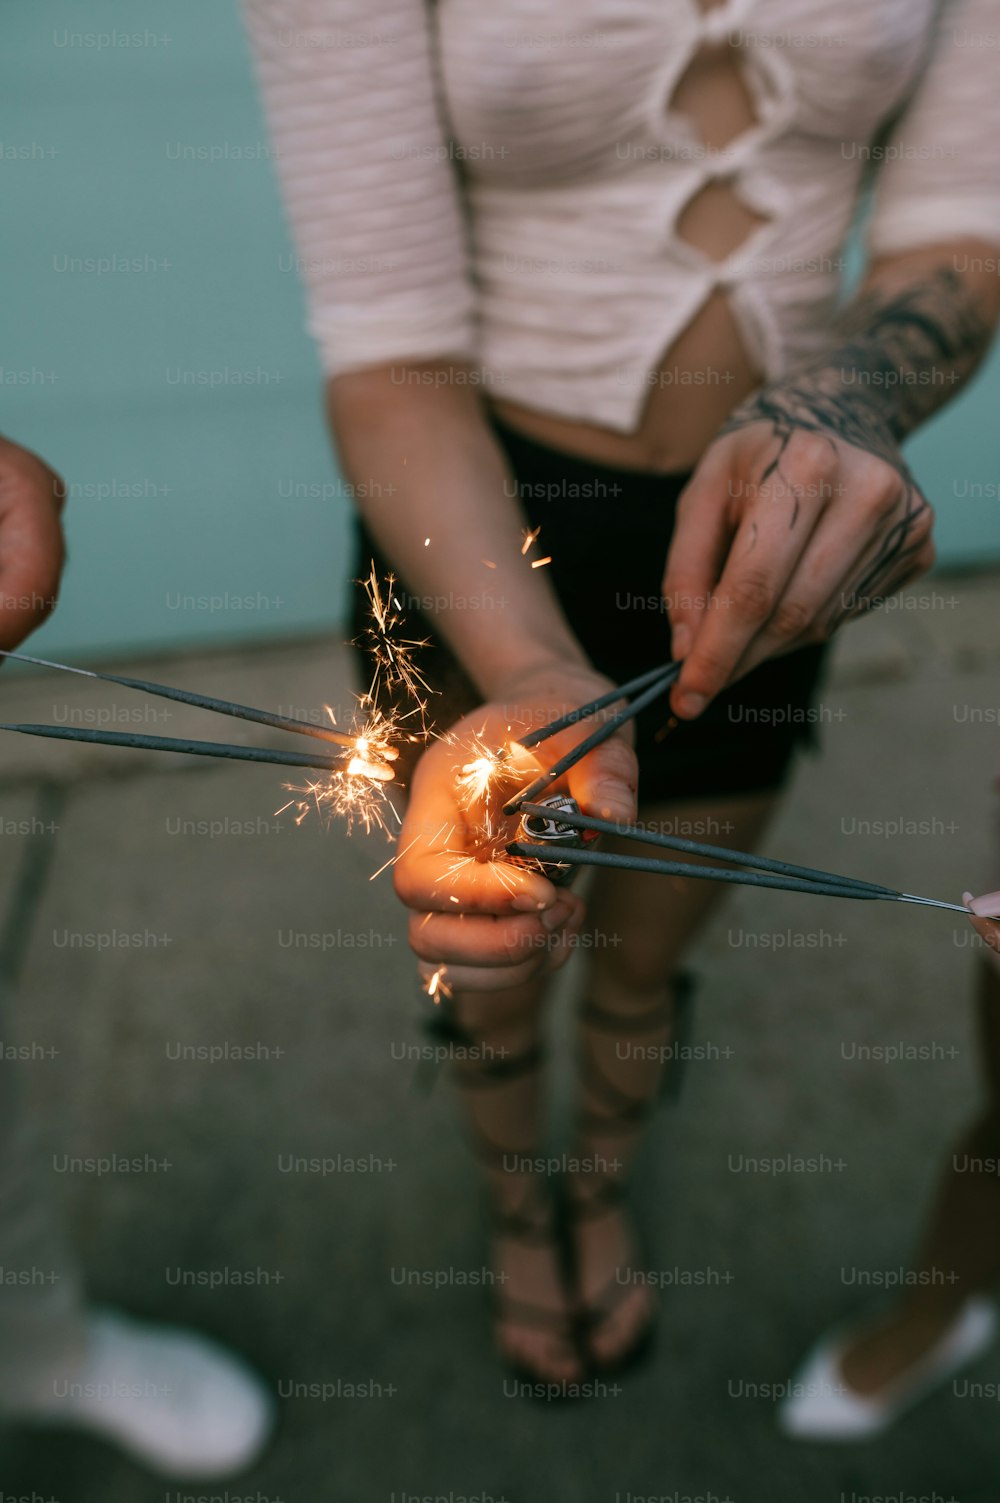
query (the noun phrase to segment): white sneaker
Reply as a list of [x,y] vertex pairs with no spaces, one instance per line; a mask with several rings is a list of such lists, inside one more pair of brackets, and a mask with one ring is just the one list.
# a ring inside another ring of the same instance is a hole
[[899,1416],[991,1346],[997,1331],[997,1314],[992,1302],[983,1298],[970,1299],[938,1342],[918,1362],[877,1395],[864,1396],[846,1386],[840,1360],[855,1333],[839,1328],[817,1343],[792,1380],[792,1392],[780,1403],[777,1414],[778,1427],[791,1438],[851,1442],[874,1437],[889,1428]]
[[165,1476],[181,1479],[216,1478],[244,1469],[258,1456],[273,1430],[276,1404],[258,1377],[238,1358],[192,1330],[137,1322],[116,1311],[99,1309],[89,1316],[89,1346],[83,1365],[72,1377],[58,1376],[43,1397],[34,1396],[16,1417],[33,1423],[72,1426],[102,1435]]

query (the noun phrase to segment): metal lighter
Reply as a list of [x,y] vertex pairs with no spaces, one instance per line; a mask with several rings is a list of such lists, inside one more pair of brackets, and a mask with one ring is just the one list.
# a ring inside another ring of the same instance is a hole
[[577,865],[557,860],[559,846],[575,849],[583,848],[596,837],[589,832],[583,832],[559,821],[558,816],[560,812],[580,814],[580,808],[574,799],[564,794],[554,794],[538,798],[536,802],[552,812],[546,815],[531,813],[522,815],[516,840],[538,845],[544,844],[553,848],[552,861],[534,858],[532,864],[555,885],[569,885],[579,870]]

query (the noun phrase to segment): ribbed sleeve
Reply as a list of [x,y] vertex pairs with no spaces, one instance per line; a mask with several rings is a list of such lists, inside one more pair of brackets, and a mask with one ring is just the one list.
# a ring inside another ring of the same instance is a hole
[[928,67],[886,147],[885,162],[881,165],[868,245],[876,255],[891,254],[967,235],[1000,244],[1000,6],[996,0],[943,0]]
[[281,187],[301,263],[310,309],[310,330],[318,342],[325,369],[331,374],[404,359],[475,358],[474,300],[467,268],[465,234],[451,154],[439,113],[426,0],[387,0],[376,6],[361,0],[242,0],[279,167]]

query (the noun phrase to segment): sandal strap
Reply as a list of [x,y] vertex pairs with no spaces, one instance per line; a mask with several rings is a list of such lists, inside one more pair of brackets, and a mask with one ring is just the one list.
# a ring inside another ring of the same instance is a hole
[[597,1182],[597,1187],[591,1192],[580,1194],[567,1190],[566,1201],[570,1218],[574,1220],[596,1219],[620,1205],[627,1195],[627,1185],[625,1181],[611,1176],[606,1176]]
[[666,1001],[639,1014],[612,1012],[591,999],[586,1000],[580,1010],[579,1018],[590,1026],[614,1033],[638,1033],[652,1030],[673,1020],[675,997],[673,991]]
[[622,1284],[615,1278],[611,1278],[594,1300],[587,1300],[579,1316],[580,1325],[592,1334],[594,1330],[609,1321],[634,1286],[630,1284]]
[[507,1297],[493,1291],[493,1300],[494,1308],[501,1318],[511,1318],[521,1323],[538,1328],[548,1328],[553,1330],[555,1334],[563,1334],[568,1340],[572,1337],[576,1323],[575,1317],[568,1311],[551,1310],[526,1302]]
[[599,1113],[587,1108],[583,1115],[584,1122],[590,1119],[597,1130],[613,1131],[628,1128],[642,1122],[648,1114],[650,1107],[649,1098],[633,1096],[619,1087],[604,1074],[589,1053],[584,1051],[581,1073],[584,1083],[593,1095],[603,1099],[611,1108],[614,1115]]
[[518,1055],[509,1057],[504,1056],[472,1062],[456,1061],[453,1068],[459,1084],[464,1088],[473,1089],[506,1084],[540,1068],[545,1052],[542,1045],[538,1044]]

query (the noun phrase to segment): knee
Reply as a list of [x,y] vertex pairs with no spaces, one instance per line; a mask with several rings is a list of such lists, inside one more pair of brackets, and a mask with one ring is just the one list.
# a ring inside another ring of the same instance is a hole
[[668,985],[675,970],[678,957],[675,948],[664,943],[661,935],[647,928],[636,928],[613,934],[595,931],[593,935],[593,965],[595,970],[612,979],[626,991],[643,994],[661,991]]
[[450,1002],[456,1024],[464,1034],[480,1039],[502,1034],[515,1033],[531,1034],[539,1029],[545,988],[534,982],[502,992],[455,992]]

